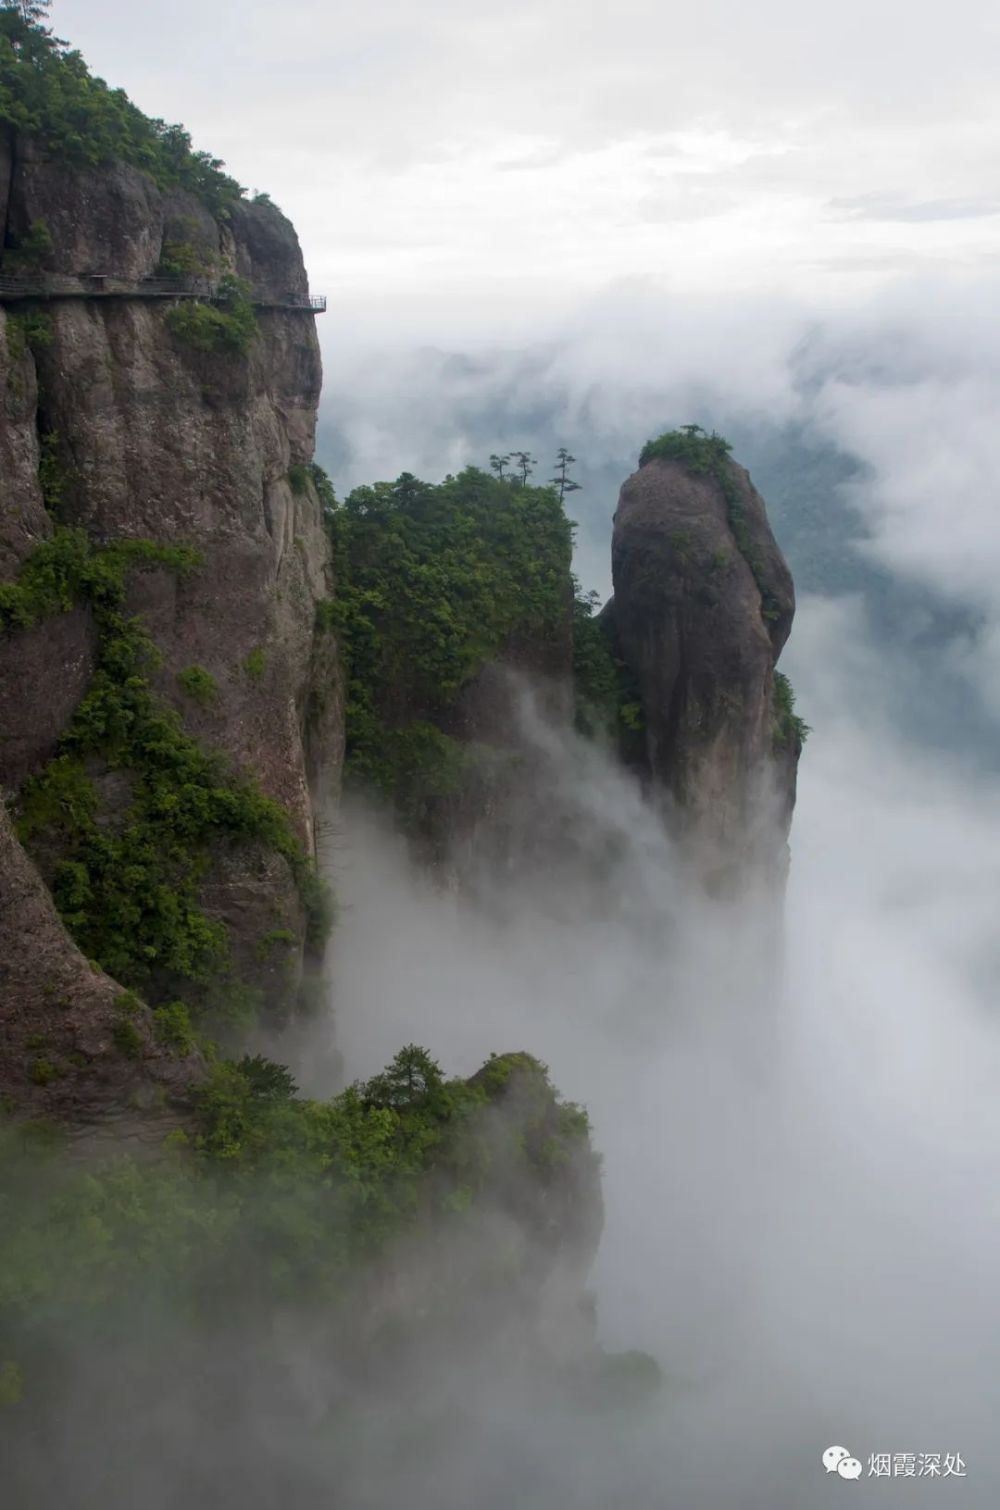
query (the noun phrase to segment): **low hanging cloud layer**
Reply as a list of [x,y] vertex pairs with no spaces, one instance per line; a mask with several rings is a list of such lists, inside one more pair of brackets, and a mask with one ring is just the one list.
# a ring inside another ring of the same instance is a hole
[[[771,502],[774,522],[804,591],[870,590],[882,595],[889,581],[914,598],[912,638],[937,634],[936,652],[991,717],[1000,715],[1000,533],[996,532],[1000,462],[995,416],[1000,409],[1000,349],[996,279],[956,277],[901,281],[875,299],[808,309],[793,301],[675,298],[650,283],[623,284],[589,300],[569,319],[554,319],[530,336],[502,331],[494,320],[416,342],[356,324],[328,354],[319,446],[340,490],[406,469],[433,478],[499,451],[528,446],[539,459],[538,478],[548,478],[556,445],[569,445],[584,489],[571,497],[578,530],[578,571],[586,585],[609,591],[608,542],[619,482],[634,468],[641,443],[667,426],[697,419],[730,435]],[[944,631],[933,617],[939,610],[955,619]],[[921,630],[921,612],[934,628]]]
[[[404,1039],[438,1044],[448,1070],[465,1072],[492,1050],[525,1049],[549,1061],[564,1092],[588,1104],[605,1162],[606,1228],[594,1275],[604,1344],[652,1349],[667,1373],[666,1389],[647,1416],[608,1436],[574,1419],[507,1420],[519,1463],[534,1457],[533,1428],[548,1438],[549,1454],[533,1468],[526,1503],[560,1507],[621,1504],[790,1510],[821,1503],[823,1449],[842,1441],[864,1464],[860,1503],[936,1504],[940,1482],[877,1482],[867,1475],[872,1453],[962,1454],[968,1504],[986,1510],[1000,1486],[992,1445],[997,1398],[993,1364],[1000,1326],[993,1274],[1000,1256],[1000,1209],[991,1172],[1000,1149],[1000,1039],[992,1005],[1000,806],[990,785],[958,785],[949,767],[903,749],[886,728],[870,731],[842,701],[836,673],[850,625],[831,618],[809,624],[811,645],[827,662],[825,737],[807,752],[795,825],[783,973],[761,913],[716,910],[684,888],[675,855],[626,779],[566,735],[556,753],[585,852],[617,836],[617,867],[580,866],[577,884],[496,895],[492,909],[436,894],[409,866],[401,846],[363,809],[348,814],[341,886],[346,904],[336,963],[337,1036],[348,1074],[364,1075]],[[470,1444],[490,1437],[489,1394],[485,1421],[470,1418]]]
[[[455,1482],[528,1461],[549,1510],[609,1505],[808,1510],[840,1491],[862,1503],[939,1504],[951,1488],[933,1480],[828,1486],[819,1455],[835,1442],[856,1453],[961,1453],[969,1465],[961,1501],[978,1510],[997,1504],[998,1045],[995,1000],[1000,808],[994,779],[972,772],[967,749],[932,755],[901,734],[907,708],[943,702],[951,679],[983,706],[975,737],[992,762],[1000,703],[1000,478],[996,162],[1000,117],[993,6],[960,0],[947,13],[853,0],[819,12],[782,0],[672,10],[643,3],[376,4],[179,4],[155,14],[112,0],[56,0],[54,24],[150,112],[183,121],[246,182],[268,190],[297,223],[316,290],[331,296],[321,329],[327,370],[319,455],[344,489],[407,469],[430,478],[525,444],[540,457],[539,478],[561,443],[579,456],[579,574],[603,591],[616,490],[649,434],[692,419],[720,428],[787,493],[778,527],[809,581],[786,660],[811,725],[792,840],[785,977],[759,952],[754,917],[733,928],[679,892],[673,858],[621,777],[566,750],[584,829],[618,825],[625,857],[613,891],[583,890],[575,914],[513,898],[502,923],[429,892],[370,815],[355,814],[340,836],[336,1041],[349,1075],[373,1072],[404,1042],[423,1039],[451,1070],[467,1072],[491,1050],[526,1049],[548,1060],[563,1092],[589,1104],[606,1162],[607,1229],[595,1273],[606,1343],[655,1351],[669,1382],[653,1420],[610,1445],[578,1422],[483,1414]],[[332,1056],[314,1053],[315,1091],[333,1088]],[[886,620],[906,588],[907,633]],[[492,1481],[483,1503],[509,1501]]]
[[[669,1375],[659,1411],[618,1456],[603,1442],[595,1464],[572,1436],[563,1451],[584,1456],[596,1505],[612,1491],[620,1504],[798,1510],[845,1491],[863,1503],[936,1504],[946,1488],[935,1478],[870,1479],[871,1454],[961,1454],[968,1472],[959,1492],[977,1510],[997,1500],[993,1444],[1000,1321],[992,1278],[1000,1253],[1000,1214],[992,1174],[1000,1149],[995,934],[1000,818],[995,778],[973,770],[971,735],[943,755],[913,744],[904,717],[918,708],[946,722],[949,679],[984,706],[977,753],[995,767],[999,601],[996,527],[1000,386],[993,278],[950,276],[900,282],[874,299],[805,308],[789,299],[678,300],[646,283],[614,288],[529,338],[485,321],[456,341],[416,343],[363,329],[332,354],[323,440],[340,485],[407,467],[429,476],[525,443],[544,459],[561,442],[581,457],[579,570],[606,591],[607,544],[617,488],[648,434],[693,417],[730,433],[758,476],[769,467],[785,529],[808,581],[786,659],[811,724],[793,830],[784,978],[757,951],[755,920],[736,930],[679,898],[670,848],[656,846],[609,773],[573,778],[585,827],[621,804],[622,832],[647,843],[645,859],[603,907],[590,898],[560,934],[540,904],[507,917],[504,931],[414,887],[403,858],[364,817],[352,820],[337,995],[348,1073],[364,1073],[399,1036],[442,1043],[458,1069],[493,1048],[524,1047],[549,1059],[565,1092],[588,1103],[606,1163],[607,1228],[595,1271],[605,1342],[653,1349]],[[830,1491],[819,1454],[842,1442],[864,1465],[857,1488]],[[663,919],[686,905],[680,947]],[[917,626],[894,641],[899,603]],[[546,1503],[560,1505],[561,1479],[554,1469]]]
[[1000,119],[993,9],[987,0],[955,0],[944,26],[938,13],[888,0],[874,7],[859,0],[817,10],[773,0],[750,7],[726,0],[680,9],[651,1],[551,0],[428,0],[418,8],[380,0],[364,7],[318,0],[179,3],[162,12],[113,0],[56,0],[54,21],[111,83],[123,85],[149,113],[186,122],[198,145],[224,158],[240,180],[268,192],[293,216],[315,283],[341,309],[421,302],[515,311],[588,294],[621,277],[667,277],[685,291],[795,289],[812,298],[820,287],[879,282],[887,272],[948,262],[984,267],[996,252],[996,217],[968,210],[995,200],[994,168]]

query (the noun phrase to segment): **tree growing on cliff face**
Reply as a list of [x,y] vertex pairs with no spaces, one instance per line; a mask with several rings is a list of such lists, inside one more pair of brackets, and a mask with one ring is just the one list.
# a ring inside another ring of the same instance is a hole
[[0,0],[0,123],[40,138],[54,154],[67,162],[94,167],[113,161],[124,161],[148,173],[161,188],[181,187],[195,193],[210,210],[217,211],[243,194],[242,187],[222,171],[222,163],[209,154],[195,151],[184,128],[145,116],[120,89],[114,89],[90,73],[83,58],[45,24],[50,0]]
[[8,12],[19,18],[26,28],[41,28],[48,15],[50,7],[50,0],[3,0],[0,4],[0,13]]
[[13,56],[25,59],[35,56],[47,46],[65,45],[56,42],[46,24],[50,0],[0,0],[0,39],[10,46]]
[[430,1106],[439,1102],[445,1081],[438,1065],[423,1048],[412,1044],[403,1048],[385,1070],[368,1081],[361,1089],[362,1100],[373,1105],[398,1109],[423,1104]]
[[570,454],[566,447],[560,447],[557,453],[556,470],[557,475],[550,480],[550,484],[558,488],[560,503],[564,498],[566,493],[579,490],[581,485],[569,477],[568,468],[576,462],[576,458]]
[[537,464],[536,460],[526,451],[513,452],[513,459],[516,463],[520,473],[520,481],[522,485],[527,485],[528,478]]

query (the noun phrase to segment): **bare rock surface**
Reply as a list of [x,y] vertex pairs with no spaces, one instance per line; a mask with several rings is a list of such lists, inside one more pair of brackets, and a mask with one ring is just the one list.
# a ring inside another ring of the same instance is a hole
[[[49,322],[45,341],[24,341],[24,304],[0,308],[0,583],[14,581],[26,558],[60,526],[80,528],[96,548],[125,539],[192,547],[200,564],[187,574],[148,568],[129,573],[126,610],[141,620],[162,656],[153,687],[181,715],[186,729],[283,806],[307,855],[314,849],[314,812],[338,787],[344,712],[335,638],[317,630],[317,604],[334,590],[330,543],[311,475],[321,364],[313,316],[297,310],[258,308],[258,332],[247,352],[200,350],[171,330],[168,302],[129,298],[63,298],[40,301],[36,311]],[[133,167],[70,168],[26,137],[0,149],[0,184],[14,241],[43,219],[53,239],[42,272],[77,276],[96,273],[137,280],[154,275],[169,246],[182,241],[208,261],[247,280],[263,299],[306,293],[308,284],[294,228],[272,204],[240,202],[218,219],[188,193],[162,190]],[[73,1022],[96,1043],[116,984],[91,973],[63,928],[35,870],[5,819],[0,891],[7,932],[0,960],[0,1029],[15,1044],[0,1070],[0,1087],[18,1103],[40,1099],[16,1046],[33,1017],[48,1024],[50,994],[72,1002]],[[95,671],[96,639],[90,611],[85,604],[0,636],[0,790],[16,810],[18,790],[51,757]],[[230,929],[234,962],[257,972],[265,999],[280,984],[283,1001],[303,966],[305,922],[287,863],[221,853],[206,875],[204,906]],[[45,437],[58,472],[59,502],[47,508],[39,480],[40,444]],[[70,1117],[83,1108],[67,1076],[45,1088],[45,1097]],[[261,931],[291,939],[279,967],[258,948]],[[185,690],[183,672],[203,671],[211,694],[198,699]],[[100,1079],[107,1113],[132,1083]],[[101,789],[114,823],[114,783]]]
[[609,617],[620,654],[638,681],[645,713],[644,772],[663,798],[676,831],[697,848],[707,874],[722,874],[751,857],[769,867],[783,868],[792,805],[798,749],[790,759],[777,734],[774,669],[795,613],[791,575],[770,530],[763,501],[744,469],[726,460],[727,488],[711,473],[694,473],[677,460],[653,459],[644,465],[623,484],[614,523],[612,558],[614,598]]

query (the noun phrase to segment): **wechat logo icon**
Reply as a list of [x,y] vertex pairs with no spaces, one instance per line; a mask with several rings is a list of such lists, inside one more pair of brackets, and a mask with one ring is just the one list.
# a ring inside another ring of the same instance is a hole
[[847,1448],[834,1445],[826,1449],[822,1454],[822,1461],[827,1473],[836,1473],[842,1478],[850,1480],[856,1480],[861,1476],[862,1466],[859,1460],[851,1455]]

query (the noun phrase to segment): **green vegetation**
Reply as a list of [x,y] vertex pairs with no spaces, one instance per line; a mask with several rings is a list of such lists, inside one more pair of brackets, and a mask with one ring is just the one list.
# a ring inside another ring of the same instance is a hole
[[262,955],[268,953],[277,946],[285,945],[292,948],[297,942],[297,937],[290,929],[278,928],[269,931],[260,938],[258,949]]
[[266,664],[266,657],[264,649],[258,645],[246,657],[243,662],[243,670],[252,681],[259,681],[263,676]]
[[[347,1302],[394,1238],[433,1222],[438,1241],[464,1232],[484,1200],[494,1209],[510,1200],[512,1214],[547,1236],[552,1218],[550,1190],[564,1190],[570,1160],[594,1169],[585,1112],[560,1102],[543,1066],[526,1056],[494,1060],[471,1080],[446,1080],[426,1051],[409,1044],[383,1073],[324,1102],[301,1098],[286,1068],[258,1057],[215,1063],[196,1093],[192,1132],[171,1134],[158,1159],[122,1157],[82,1166],[0,1124],[0,1228],[4,1235],[3,1279],[0,1283],[0,1327],[8,1365],[32,1389],[62,1343],[72,1348],[91,1335],[103,1343],[126,1337],[138,1304],[145,1323],[233,1321],[278,1303],[301,1308]],[[452,1282],[441,1276],[439,1303],[444,1314],[454,1298]]]
[[30,1070],[30,1078],[33,1083],[40,1086],[46,1086],[58,1077],[59,1072],[55,1065],[48,1059],[44,1057],[39,1057],[33,1060]]
[[218,688],[215,680],[209,672],[199,665],[194,664],[177,673],[176,680],[182,691],[201,707],[210,706],[218,696]]
[[738,548],[749,566],[761,595],[761,616],[768,623],[776,620],[780,613],[779,606],[767,586],[763,564],[749,534],[740,493],[733,476],[730,460],[732,445],[716,432],[706,433],[701,426],[691,424],[666,432],[643,446],[639,459],[640,468],[656,458],[677,461],[695,475],[711,475],[717,482],[725,500],[729,525]]
[[311,480],[319,498],[324,516],[329,517],[336,508],[337,503],[332,483],[323,468],[316,463],[295,463],[290,466],[287,474],[293,493],[300,495],[305,494]]
[[577,460],[564,446],[558,449],[555,467],[557,475],[550,480],[550,484],[557,489],[560,503],[564,501],[565,493],[579,490],[581,485],[569,477],[569,469]]
[[51,346],[53,338],[51,320],[47,314],[37,311],[28,311],[18,314],[8,314],[6,326],[6,337],[8,354],[12,362],[18,361],[29,351],[36,355]]
[[339,600],[333,598],[326,598],[318,601],[316,605],[314,627],[318,633],[332,633],[340,627],[341,620]]
[[599,598],[596,592],[585,593],[574,578],[573,631],[573,662],[575,701],[575,723],[579,732],[591,738],[601,735],[613,740],[624,740],[641,733],[645,726],[641,697],[635,679],[614,651],[598,615]]
[[205,153],[193,151],[189,135],[181,127],[144,116],[120,89],[110,89],[104,81],[91,75],[80,54],[55,37],[44,22],[48,4],[4,0],[0,7],[0,123],[41,137],[56,157],[68,163],[94,167],[116,160],[126,162],[148,173],[160,187],[191,190],[216,214],[244,193],[241,187],[222,171],[222,163]]
[[328,519],[337,508],[337,501],[332,483],[328,475],[320,465],[313,461],[308,469],[319,498],[323,512]]
[[774,733],[775,744],[783,745],[792,744],[801,748],[810,732],[810,728],[801,717],[795,714],[795,694],[788,677],[781,672],[775,670],[773,679],[775,716]]
[[[81,531],[59,530],[27,560],[18,582],[0,589],[0,628],[18,628],[84,600],[90,603],[99,634],[98,667],[90,689],[77,709],[52,761],[28,782],[21,793],[19,827],[23,839],[40,855],[63,920],[84,952],[117,979],[156,1001],[175,997],[189,984],[206,1006],[215,1008],[239,985],[229,974],[226,931],[198,907],[198,891],[213,851],[221,844],[258,845],[282,855],[291,870],[306,917],[308,946],[318,954],[332,923],[332,900],[312,861],[305,855],[283,810],[228,768],[221,756],[201,748],[151,690],[148,676],[158,663],[157,652],[139,622],[124,615],[125,575],[129,568],[153,564],[187,572],[198,560],[189,549],[124,540],[95,551]],[[109,824],[103,816],[90,770],[102,766],[126,773],[131,786],[129,807]]]
[[60,456],[60,438],[57,432],[52,431],[40,436],[39,453],[38,478],[44,504],[48,512],[56,516],[63,500],[67,481],[67,476]]
[[248,284],[230,274],[220,281],[216,303],[209,304],[195,299],[187,299],[171,306],[166,315],[166,324],[178,342],[198,352],[246,355],[257,333],[258,327]]
[[23,565],[16,582],[0,586],[0,632],[26,627],[54,614],[68,611],[81,599],[91,600],[99,607],[119,607],[123,597],[126,571],[132,566],[161,565],[176,571],[191,570],[197,563],[197,555],[187,548],[157,545],[146,541],[122,540],[94,551],[84,530],[57,527],[50,539],[37,547]]
[[157,1040],[178,1054],[184,1056],[193,1052],[196,1046],[196,1040],[189,1009],[183,1002],[176,1001],[156,1008],[152,1013],[154,1029]]
[[356,751],[351,769],[363,771],[368,780],[375,776],[381,789],[394,795],[397,816],[410,832],[422,831],[432,823],[437,804],[446,799],[457,797],[474,778],[476,755],[472,749],[425,720],[413,720],[401,729],[385,728],[374,758],[364,763]]
[[559,634],[568,619],[572,528],[553,489],[527,486],[517,476],[500,478],[471,467],[435,486],[404,473],[394,482],[357,489],[330,514],[340,591],[326,617],[341,633],[348,670],[347,755],[349,770],[393,798],[404,821],[419,825],[436,799],[459,791],[476,757],[441,729],[458,694],[484,664],[516,638]]
[[0,1408],[16,1405],[21,1399],[23,1383],[20,1371],[17,1366],[10,1360],[5,1360],[0,1365]]
[[184,240],[170,240],[163,243],[157,273],[159,277],[181,279],[203,277],[210,277],[216,270],[216,258],[209,249],[197,246],[192,242]]
[[127,1058],[137,1059],[141,1057],[143,1048],[143,1037],[133,1021],[126,1016],[113,1023],[112,1034],[113,1041],[118,1052]]
[[7,269],[14,274],[28,275],[41,271],[53,250],[53,240],[47,223],[42,217],[31,222],[28,230],[21,234],[7,251],[5,259]]
[[729,459],[732,449],[731,444],[715,431],[708,435],[699,425],[687,425],[678,429],[663,433],[657,439],[647,441],[640,453],[639,462],[640,468],[655,459],[677,460],[693,473],[714,475]]

